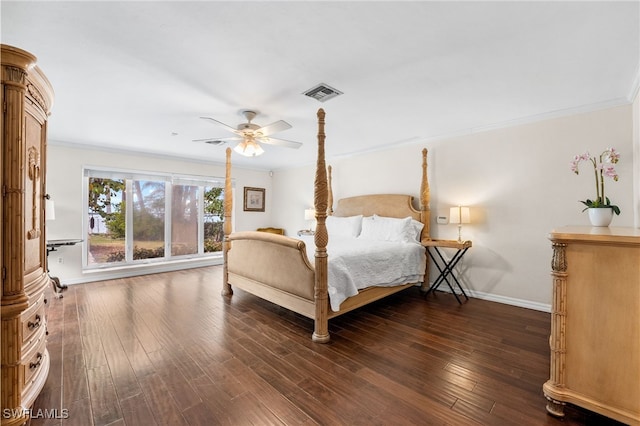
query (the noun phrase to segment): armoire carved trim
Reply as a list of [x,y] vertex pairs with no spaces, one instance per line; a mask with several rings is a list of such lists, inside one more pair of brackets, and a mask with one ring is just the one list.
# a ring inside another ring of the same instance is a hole
[[39,198],[38,184],[41,176],[40,163],[40,152],[34,147],[29,147],[27,155],[28,161],[28,176],[32,183],[32,227],[27,234],[28,239],[34,239],[40,237],[41,233],[39,226],[39,221],[40,217],[39,212],[43,210],[41,201]]
[[2,113],[0,160],[2,167],[0,182],[2,193],[0,205],[0,257],[2,261],[2,286],[0,320],[0,359],[1,367],[0,382],[1,426],[21,425],[29,421],[29,411],[47,379],[50,363],[46,340],[45,291],[50,281],[47,271],[44,208],[43,196],[46,192],[46,141],[47,119],[53,99],[53,92],[49,82],[36,64],[36,58],[28,52],[11,46],[1,45]]
[[11,66],[3,67],[3,78],[6,82],[10,82],[19,84],[24,85],[27,77],[27,72],[22,68]]
[[37,88],[37,87],[32,84],[27,84],[27,90],[29,94],[39,105],[43,110],[47,110],[47,106],[44,98],[40,92]]

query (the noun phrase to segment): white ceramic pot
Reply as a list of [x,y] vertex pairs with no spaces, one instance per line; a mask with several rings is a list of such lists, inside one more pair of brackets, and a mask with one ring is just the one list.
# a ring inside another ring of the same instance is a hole
[[589,219],[593,227],[594,226],[605,227],[610,225],[613,217],[613,208],[589,208],[588,211]]

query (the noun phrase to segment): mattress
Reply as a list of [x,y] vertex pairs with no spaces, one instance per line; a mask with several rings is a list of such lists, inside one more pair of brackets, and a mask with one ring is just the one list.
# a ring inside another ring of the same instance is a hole
[[[359,290],[373,286],[386,287],[422,281],[425,273],[426,263],[426,252],[424,247],[416,242],[376,241],[354,237],[335,236],[330,238],[327,248],[328,260],[328,291],[330,302],[330,306],[333,311],[339,311],[341,303],[349,297],[356,295]],[[305,242],[307,255],[313,265],[315,256],[315,245],[313,236],[302,236],[299,238]]]

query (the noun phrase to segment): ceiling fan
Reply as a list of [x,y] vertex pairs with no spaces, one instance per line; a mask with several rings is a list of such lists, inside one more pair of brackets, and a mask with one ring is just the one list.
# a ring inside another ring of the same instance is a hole
[[270,135],[292,128],[290,124],[282,120],[277,121],[268,125],[262,127],[251,122],[258,113],[252,110],[244,110],[241,112],[245,117],[248,122],[239,124],[236,128],[230,126],[210,117],[199,117],[212,122],[234,133],[236,136],[227,138],[205,139],[197,139],[193,142],[202,142],[216,145],[220,145],[228,141],[241,141],[235,146],[234,150],[242,155],[250,157],[261,155],[264,151],[260,144],[267,144],[296,149],[303,145],[302,143],[276,138],[270,137]]

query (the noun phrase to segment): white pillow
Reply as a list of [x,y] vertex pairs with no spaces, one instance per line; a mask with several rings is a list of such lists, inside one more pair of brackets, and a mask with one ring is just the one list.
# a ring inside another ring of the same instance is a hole
[[376,216],[375,214],[371,216],[369,216],[363,217],[361,225],[361,230],[360,234],[358,238],[360,238],[362,235],[362,228],[363,230],[366,226],[370,230],[373,225],[366,222],[368,222],[373,221]]
[[[412,218],[411,218],[410,222],[412,223],[405,229],[406,237],[402,240],[409,242],[416,242],[420,243],[421,239],[421,233],[425,225],[421,222]],[[373,218],[382,218],[387,219],[396,220],[398,219],[386,217],[375,215],[374,213]],[[399,219],[404,221],[406,219]]]
[[326,219],[326,225],[329,236],[359,237],[357,236],[361,233],[362,215],[355,216],[345,217],[328,216]]
[[414,229],[411,222],[411,216],[403,219],[383,217],[375,215],[370,218],[366,218],[362,220],[362,229],[359,238],[373,240],[396,241],[407,241],[409,235],[412,235]]
[[412,232],[410,232],[409,236],[408,236],[411,241],[421,242],[421,233],[424,227],[424,224],[418,220],[412,219],[411,222],[411,228]]

